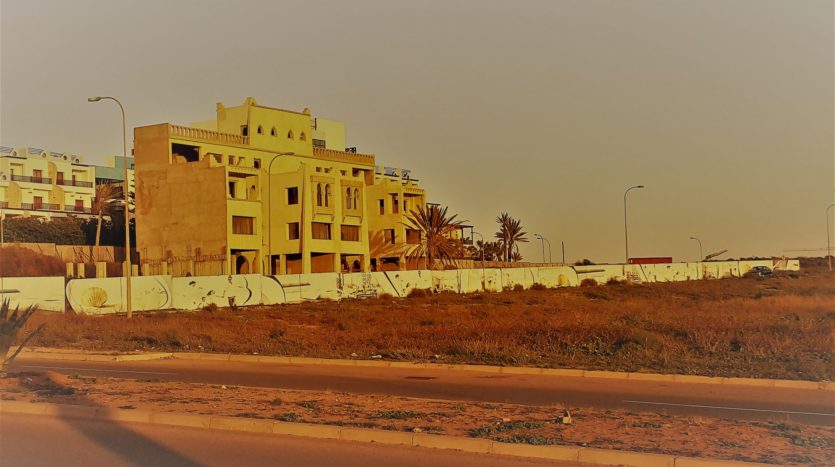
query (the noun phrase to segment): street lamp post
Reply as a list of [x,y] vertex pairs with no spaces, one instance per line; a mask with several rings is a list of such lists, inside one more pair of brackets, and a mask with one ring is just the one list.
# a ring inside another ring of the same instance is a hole
[[642,189],[646,187],[643,185],[637,185],[628,188],[624,193],[623,199],[624,203],[624,225],[625,243],[626,263],[629,264],[628,239],[628,233],[627,210],[627,195],[631,190],[636,189]]
[[271,201],[272,197],[271,182],[271,170],[272,164],[282,156],[290,156],[296,154],[293,152],[285,152],[283,153],[277,153],[276,157],[272,158],[267,168],[268,190],[268,209],[267,213],[268,231],[268,243],[267,260],[268,270],[272,273],[273,271],[272,252],[271,243],[272,245],[271,225],[272,227],[271,218]]
[[548,248],[548,263],[552,263],[552,254],[550,242],[549,240],[540,234],[534,234],[535,238],[540,240],[542,244],[542,251],[543,263],[545,263],[545,245],[547,242]]
[[106,96],[94,96],[88,98],[88,102],[98,102],[102,100],[112,100],[119,106],[122,120],[123,138],[124,183],[123,187],[125,218],[125,255],[126,277],[126,304],[127,318],[132,318],[132,305],[131,282],[132,271],[131,258],[130,233],[129,188],[129,180],[126,131],[125,115],[124,108],[120,101],[114,97]]
[[699,258],[699,262],[703,261],[704,255],[703,257],[702,242],[698,238],[691,236],[690,239],[693,240],[697,241],[699,245],[699,249],[700,253]]
[[831,203],[826,209],[827,233],[827,251],[828,267],[829,271],[832,271],[832,256],[830,244],[830,218],[829,220],[830,214],[830,209],[835,207],[835,203]]

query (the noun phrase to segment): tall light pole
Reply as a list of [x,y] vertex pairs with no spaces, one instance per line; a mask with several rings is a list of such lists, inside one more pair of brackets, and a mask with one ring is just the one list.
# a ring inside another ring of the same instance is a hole
[[540,240],[543,243],[542,248],[543,263],[545,263],[545,250],[544,248],[546,242],[548,246],[548,263],[552,263],[552,254],[550,242],[549,240],[540,234],[534,234],[535,238]]
[[542,235],[538,234],[534,234],[535,238],[540,240],[541,241],[542,251],[542,262],[545,263],[545,249],[544,238]]
[[123,188],[125,217],[125,255],[126,277],[126,303],[127,318],[132,318],[132,307],[131,280],[132,272],[131,257],[130,234],[129,228],[130,224],[129,199],[129,180],[126,131],[125,114],[123,106],[119,100],[113,97],[107,96],[94,96],[88,98],[88,102],[98,102],[102,100],[112,100],[119,106],[122,120],[123,140],[124,182]]
[[[272,273],[273,266],[272,257],[272,250],[271,246],[272,242],[271,227],[271,200],[272,196],[271,183],[271,170],[272,164],[282,156],[290,156],[296,154],[293,152],[286,152],[282,153],[277,153],[276,157],[272,158],[267,168],[268,190],[268,209],[267,213],[268,231],[268,240],[267,263],[270,273]],[[303,197],[303,194],[298,195]]]
[[637,185],[628,188],[624,193],[623,199],[624,203],[624,222],[625,244],[625,248],[626,258],[625,263],[627,264],[629,263],[628,240],[628,233],[627,210],[627,195],[631,190],[636,189],[642,189],[646,187],[643,185]]
[[830,245],[830,225],[831,223],[829,218],[830,216],[830,209],[835,207],[835,203],[831,203],[826,209],[827,233],[827,251],[828,267],[829,271],[832,271],[832,255]]
[[703,261],[704,255],[703,257],[702,242],[698,238],[691,236],[689,239],[697,241],[699,245],[699,249],[700,253],[699,258],[699,262]]

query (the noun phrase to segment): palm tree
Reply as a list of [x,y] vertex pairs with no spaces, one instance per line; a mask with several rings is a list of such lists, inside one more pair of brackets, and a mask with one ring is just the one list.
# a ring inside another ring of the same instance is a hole
[[527,233],[522,230],[521,220],[511,217],[508,213],[503,213],[495,219],[501,228],[496,232],[495,236],[499,241],[503,248],[504,259],[509,262],[514,260],[513,249],[517,243],[527,242]]
[[464,250],[462,241],[452,238],[452,233],[460,228],[462,223],[467,221],[456,221],[457,215],[448,216],[446,207],[442,208],[436,205],[431,205],[425,208],[419,205],[417,210],[412,209],[406,217],[406,223],[408,227],[416,229],[420,232],[420,243],[414,245],[407,255],[408,259],[416,259],[425,258],[429,269],[434,268],[434,260],[448,261],[462,256]]
[[95,196],[92,203],[92,207],[91,211],[97,215],[97,224],[95,242],[95,246],[98,247],[100,243],[102,221],[104,215],[112,216],[115,205],[119,203],[118,190],[113,184],[98,184],[95,189]]

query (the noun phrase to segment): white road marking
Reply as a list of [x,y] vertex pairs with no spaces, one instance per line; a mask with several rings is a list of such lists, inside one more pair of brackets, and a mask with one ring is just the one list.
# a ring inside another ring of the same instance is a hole
[[66,370],[81,371],[102,372],[121,373],[144,374],[171,375],[175,375],[178,373],[168,372],[138,371],[124,370],[113,370],[90,368],[61,367],[54,366],[23,365],[22,368],[34,368],[47,369]]
[[687,404],[669,403],[646,401],[623,400],[624,403],[643,404],[651,405],[672,406],[682,407],[701,408],[725,410],[747,411],[758,412],[765,412],[789,414],[824,416],[835,417],[835,414],[808,412],[777,410],[750,408],[715,406],[703,405]]

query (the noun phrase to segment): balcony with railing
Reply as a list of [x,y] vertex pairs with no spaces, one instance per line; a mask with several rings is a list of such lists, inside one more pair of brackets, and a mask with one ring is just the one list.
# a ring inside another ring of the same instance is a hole
[[12,181],[25,182],[32,183],[51,184],[52,182],[51,178],[47,177],[41,177],[18,175],[14,174],[10,176]]
[[60,211],[61,209],[60,204],[44,203],[21,203],[21,210],[32,210],[55,211]]
[[56,185],[69,186],[79,187],[92,188],[94,183],[86,181],[69,180],[63,179],[65,180],[56,180]]
[[82,207],[71,205],[65,205],[64,209],[66,212],[91,214],[91,208],[89,207]]

